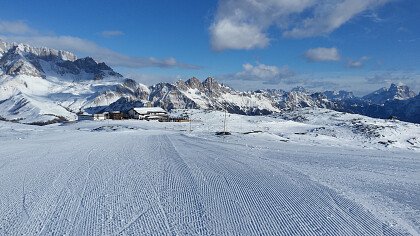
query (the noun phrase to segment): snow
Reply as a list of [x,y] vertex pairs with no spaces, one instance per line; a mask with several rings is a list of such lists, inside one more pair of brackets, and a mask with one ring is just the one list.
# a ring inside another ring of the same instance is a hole
[[[305,108],[290,112],[283,113],[279,115],[265,116],[245,116],[233,114],[228,114],[227,126],[229,131],[241,134],[256,131],[261,132],[250,135],[256,135],[256,139],[263,135],[265,142],[271,142],[272,139],[275,144],[279,139],[290,143],[305,143],[309,145],[313,145],[329,147],[333,146],[338,147],[345,146],[353,148],[377,149],[381,150],[398,149],[420,151],[420,125],[398,121],[377,119],[354,114],[343,113],[324,109]],[[224,112],[212,111],[191,110],[188,112],[196,125],[195,133],[205,136],[210,133],[223,130],[223,122]],[[183,109],[174,112],[174,115],[185,113]]]
[[[15,120],[23,123],[46,122],[56,119],[58,117],[63,117],[72,122],[77,119],[76,113],[81,109],[85,108],[101,106],[107,106],[122,97],[127,95],[114,91],[116,86],[120,85],[123,81],[116,79],[109,78],[99,81],[83,81],[73,82],[74,78],[64,76],[62,77],[57,77],[49,75],[45,78],[23,75],[19,75],[12,77],[4,75],[0,77],[0,117],[9,120]],[[24,109],[20,110],[24,99]],[[44,68],[47,74],[54,74],[49,72]]]
[[241,107],[245,107],[252,108],[256,107],[260,109],[264,109],[276,112],[280,111],[278,108],[274,107],[271,101],[267,98],[253,94],[251,94],[248,96],[243,96],[240,94],[233,94],[225,93],[227,94],[222,94],[221,98],[222,102],[231,102]]
[[[39,127],[0,121],[0,235],[253,235],[420,235],[420,229],[420,162],[418,144],[405,144],[404,139],[419,137],[419,125],[380,120],[319,109],[304,109],[287,117],[255,117],[229,115],[227,126],[232,135],[219,137],[213,134],[223,128],[223,112],[205,112],[197,110],[181,111],[191,113],[192,123],[165,123],[134,120],[114,121],[86,121],[61,125],[57,124]],[[354,122],[374,129],[380,136],[362,134],[353,126]],[[384,145],[377,142],[387,137],[395,141],[392,145]],[[303,121],[295,121],[298,114]]]
[[206,95],[202,93],[196,88],[194,89],[190,88],[186,91],[180,90],[180,92],[186,96],[188,98],[195,102],[200,108],[204,109],[208,108],[209,99]]

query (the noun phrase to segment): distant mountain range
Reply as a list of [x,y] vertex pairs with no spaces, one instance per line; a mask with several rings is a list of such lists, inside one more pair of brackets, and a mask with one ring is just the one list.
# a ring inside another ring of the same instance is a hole
[[126,111],[134,106],[142,106],[149,102],[156,106],[160,106],[168,110],[189,108],[202,109],[226,109],[232,113],[251,115],[265,115],[292,110],[305,107],[320,107],[345,112],[355,113],[377,118],[393,118],[409,122],[420,123],[420,93],[418,96],[406,86],[393,84],[388,88],[383,88],[363,97],[356,97],[351,92],[339,91],[309,92],[300,87],[287,92],[282,90],[263,90],[240,92],[220,83],[210,77],[202,82],[196,78],[174,83],[161,83],[151,86],[147,86],[125,78],[104,63],[99,63],[89,57],[79,59],[73,54],[69,52],[45,48],[37,48],[22,44],[10,43],[0,41],[0,119],[5,120],[33,124],[45,124],[57,122],[75,120],[80,112],[96,113],[106,111]]

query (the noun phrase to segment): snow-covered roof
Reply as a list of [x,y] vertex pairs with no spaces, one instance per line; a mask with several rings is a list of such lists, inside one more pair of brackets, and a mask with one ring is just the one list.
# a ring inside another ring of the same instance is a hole
[[139,114],[157,113],[167,113],[163,108],[159,107],[143,107],[139,108],[133,108],[133,110]]

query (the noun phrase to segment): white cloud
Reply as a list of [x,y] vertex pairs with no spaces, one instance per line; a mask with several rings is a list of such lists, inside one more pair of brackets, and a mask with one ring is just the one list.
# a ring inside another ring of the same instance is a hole
[[302,21],[297,23],[295,27],[284,32],[283,35],[287,37],[300,38],[324,35],[332,32],[337,29],[357,15],[365,11],[379,6],[389,1],[390,0],[337,0],[330,4],[326,1],[324,1],[315,8],[313,17],[307,18]]
[[35,31],[28,26],[27,24],[22,21],[0,21],[0,34],[16,34],[18,35],[30,33],[34,33]]
[[210,27],[211,44],[214,50],[237,49],[249,49],[266,47],[269,43],[269,38],[268,31],[272,26],[276,26],[282,33],[284,37],[297,38],[301,38],[325,35],[335,30],[359,14],[366,11],[375,9],[391,0],[219,0],[218,6],[214,21]]
[[234,49],[243,49],[262,48],[268,46],[269,40],[265,34],[261,33],[258,27],[246,24],[234,24],[228,20],[222,20],[211,26],[211,30],[213,35],[212,40],[213,49],[218,50],[222,50],[227,48]]
[[106,30],[108,31],[102,31],[101,34],[103,37],[109,38],[112,37],[120,36],[124,35],[124,32],[117,30]]
[[[68,51],[83,55],[92,57],[96,60],[104,62],[111,66],[118,66],[132,68],[157,67],[164,68],[174,68],[174,67],[186,69],[199,69],[199,66],[178,62],[175,58],[171,57],[164,59],[159,59],[152,57],[138,57],[125,55],[107,48],[102,47],[92,41],[77,37],[71,36],[67,36],[45,35],[41,34],[36,30],[31,28],[27,25],[20,21],[17,21],[16,24],[23,24],[20,31],[0,31],[0,38],[6,41],[11,42],[23,43],[39,47],[45,47]],[[2,25],[4,21],[0,21],[0,25]],[[10,24],[10,20],[9,22],[6,24]]]
[[348,59],[347,63],[347,67],[352,68],[359,68],[363,67],[366,61],[370,59],[368,58],[370,57],[364,56],[362,57],[357,60]]
[[321,47],[317,48],[309,49],[309,50],[305,52],[304,57],[305,55],[306,59],[312,62],[316,62],[333,61],[339,61],[340,59],[340,55],[338,49],[334,47],[330,48],[324,48]]
[[287,79],[294,76],[296,74],[286,66],[280,67],[275,66],[271,65],[267,65],[258,63],[254,65],[247,63],[242,65],[243,70],[235,74],[234,78],[238,79],[247,80],[258,80],[263,81],[266,83],[274,84],[278,83],[282,80]]

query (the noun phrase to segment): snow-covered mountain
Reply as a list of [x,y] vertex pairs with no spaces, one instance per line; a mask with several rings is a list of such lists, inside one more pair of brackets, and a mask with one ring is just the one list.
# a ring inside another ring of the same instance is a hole
[[194,77],[185,81],[180,80],[174,83],[160,83],[150,86],[140,84],[133,80],[127,79],[102,62],[97,62],[89,57],[79,59],[72,53],[53,49],[32,47],[24,44],[9,43],[0,41],[0,119],[24,123],[39,124],[75,120],[79,112],[95,113],[105,111],[125,111],[134,106],[141,106],[149,102],[156,106],[161,106],[168,110],[189,108],[215,110],[222,110],[226,109],[231,113],[251,115],[264,115],[310,107],[316,107],[361,114],[379,118],[395,118],[407,121],[420,123],[419,117],[419,98],[407,86],[394,84],[388,89],[381,89],[362,98],[355,97],[351,92],[341,91],[310,92],[301,87],[296,88],[288,92],[278,89],[249,91],[245,92],[237,91],[221,83],[210,77],[202,81]]
[[106,106],[122,97],[133,97],[138,98],[141,90],[146,88],[136,83],[130,83],[104,63],[99,63],[88,57],[79,59],[73,54],[69,52],[45,48],[38,48],[23,44],[9,43],[0,41],[0,119],[39,124],[65,120],[76,120],[76,113],[90,107]]
[[388,101],[397,100],[404,100],[412,98],[416,96],[416,94],[412,91],[411,91],[409,87],[404,85],[391,84],[390,88],[382,88],[374,92],[363,97],[363,99],[368,101],[374,104],[378,104],[381,105]]
[[99,80],[108,76],[121,77],[121,75],[115,72],[108,66],[104,63],[98,63],[89,57],[78,59],[75,55],[70,52],[46,48],[36,48],[23,44],[9,43],[0,41],[0,67],[3,73],[3,74],[12,76],[23,75],[38,77],[55,76],[59,75],[64,76],[68,79],[79,80],[85,79],[86,80],[92,79]]
[[225,108],[232,113],[256,115],[259,114],[268,114],[280,111],[275,102],[263,93],[253,92],[239,92],[225,85],[219,83],[213,78],[209,77],[201,83],[197,78],[192,78],[186,81],[178,81],[174,84],[162,83],[150,87],[151,93],[149,99],[156,105],[162,106],[167,109],[191,108],[210,109],[216,109],[220,110]]

